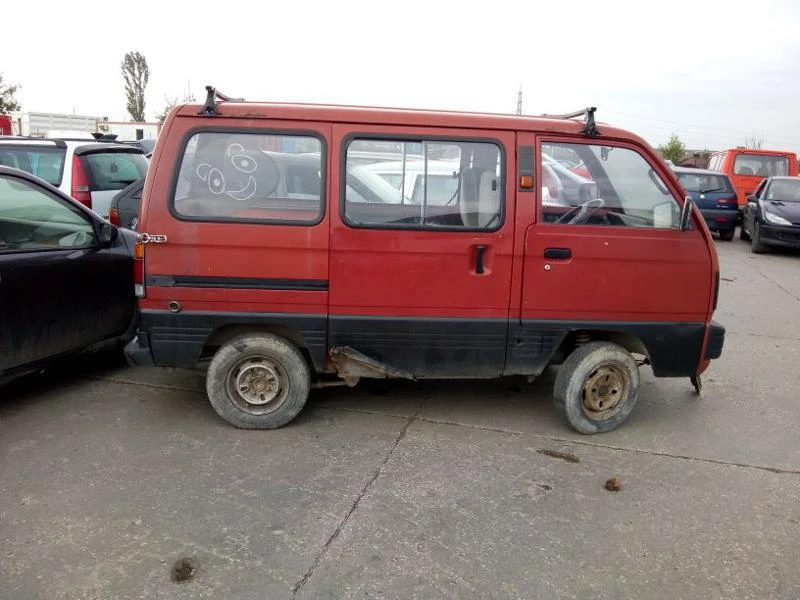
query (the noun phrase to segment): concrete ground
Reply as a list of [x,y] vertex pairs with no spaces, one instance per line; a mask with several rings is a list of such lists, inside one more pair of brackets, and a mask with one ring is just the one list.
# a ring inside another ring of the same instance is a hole
[[[552,373],[529,385],[523,380],[392,383],[387,389],[339,388],[315,392],[302,415],[287,428],[269,432],[235,430],[216,417],[204,396],[202,375],[186,371],[130,369],[112,360],[92,366],[74,365],[48,377],[25,380],[0,389],[0,599],[115,599],[562,598],[784,598],[800,598],[800,253],[750,254],[749,244],[718,241],[723,276],[718,318],[728,329],[725,352],[706,375],[703,397],[695,397],[687,380],[656,380],[645,368],[638,406],[620,430],[588,438],[572,432],[551,409]],[[195,570],[186,582],[172,582],[173,564],[185,557]],[[574,455],[578,463],[540,453],[542,449]],[[607,491],[603,484],[613,476],[620,480],[620,492]]]

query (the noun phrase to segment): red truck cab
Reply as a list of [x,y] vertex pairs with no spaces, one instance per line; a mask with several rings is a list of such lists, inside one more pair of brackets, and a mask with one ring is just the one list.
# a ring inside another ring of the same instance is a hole
[[[582,112],[580,119],[231,101],[210,89],[206,104],[173,108],[158,140],[145,184],[137,250],[137,288],[141,317],[137,338],[125,350],[131,363],[189,367],[207,363],[207,389],[213,408],[233,426],[272,429],[289,422],[301,410],[313,385],[354,384],[361,378],[466,378],[540,374],[549,364],[561,365],[554,385],[555,406],[578,432],[609,431],[625,420],[636,402],[640,364],[650,364],[656,376],[690,377],[699,389],[699,376],[721,352],[725,329],[712,322],[719,282],[717,255],[707,226],[683,195],[674,175],[642,139],[621,129],[594,123],[594,108]],[[563,179],[556,200],[543,187],[543,160],[585,165],[588,178],[564,168],[547,168]],[[404,171],[424,180],[410,196],[403,181]]]

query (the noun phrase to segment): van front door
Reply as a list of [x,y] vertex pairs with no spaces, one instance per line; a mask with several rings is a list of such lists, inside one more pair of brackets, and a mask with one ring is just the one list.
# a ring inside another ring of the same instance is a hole
[[[514,171],[514,137],[513,133],[446,129],[357,126],[334,126],[331,179],[335,209],[331,211],[329,322],[330,346],[346,346],[388,366],[418,377],[488,377],[500,375],[504,369],[511,285],[514,223],[514,187],[505,185]],[[414,193],[404,184],[407,177],[415,177]]]
[[700,357],[673,351],[684,347],[690,336],[700,349],[713,293],[713,261],[703,235],[704,225],[697,219],[689,231],[679,231],[680,193],[635,146],[601,144],[587,140],[542,139],[537,147],[537,174],[543,185],[549,184],[555,194],[539,192],[538,221],[526,231],[520,339],[535,339],[545,346],[539,356],[544,362],[569,332],[600,330],[632,335],[646,344],[657,375],[690,374]]

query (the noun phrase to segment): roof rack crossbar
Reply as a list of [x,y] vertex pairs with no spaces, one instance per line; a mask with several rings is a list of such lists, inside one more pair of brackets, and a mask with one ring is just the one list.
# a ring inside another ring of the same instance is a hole
[[203,108],[199,114],[209,116],[216,116],[220,114],[215,101],[218,99],[222,102],[228,101],[233,102],[244,102],[244,98],[235,98],[227,96],[218,91],[215,87],[209,85],[206,86],[207,96]]
[[554,115],[548,114],[541,115],[544,117],[568,119],[584,116],[586,116],[585,124],[582,134],[592,137],[599,135],[599,131],[597,129],[594,114],[596,110],[596,107],[587,107],[587,108],[570,113]]

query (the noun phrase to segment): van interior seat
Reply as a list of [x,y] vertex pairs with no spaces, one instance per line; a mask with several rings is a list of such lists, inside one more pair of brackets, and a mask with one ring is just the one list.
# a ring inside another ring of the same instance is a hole
[[500,210],[500,192],[495,171],[485,170],[480,172],[473,168],[463,170],[461,177],[461,183],[459,187],[459,205],[464,226],[471,228],[480,228],[485,227],[495,221]]
[[749,167],[745,166],[739,169],[738,174],[743,175],[754,175],[754,174],[753,170]]
[[485,227],[495,221],[500,211],[500,193],[496,173],[488,170],[482,173],[480,179],[478,189],[478,226]]

